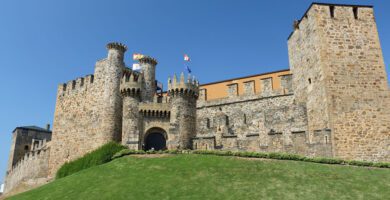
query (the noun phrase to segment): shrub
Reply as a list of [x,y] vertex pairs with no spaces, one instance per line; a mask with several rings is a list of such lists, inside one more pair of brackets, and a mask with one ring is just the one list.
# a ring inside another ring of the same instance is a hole
[[127,148],[123,146],[114,142],[110,142],[93,151],[84,155],[84,156],[73,161],[66,163],[57,171],[56,176],[57,179],[60,178],[70,175],[87,168],[94,166],[103,164],[112,160],[113,155],[119,151],[124,149]]
[[373,166],[374,164],[375,163],[364,161],[358,161],[352,160],[354,161],[350,161],[346,162],[350,165],[363,166]]

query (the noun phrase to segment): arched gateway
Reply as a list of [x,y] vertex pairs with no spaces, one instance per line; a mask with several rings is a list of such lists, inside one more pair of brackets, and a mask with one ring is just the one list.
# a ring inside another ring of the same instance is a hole
[[159,150],[164,150],[168,147],[166,147],[167,134],[165,130],[155,127],[157,128],[152,128],[147,131],[145,135],[144,144],[144,150],[152,150],[150,149]]

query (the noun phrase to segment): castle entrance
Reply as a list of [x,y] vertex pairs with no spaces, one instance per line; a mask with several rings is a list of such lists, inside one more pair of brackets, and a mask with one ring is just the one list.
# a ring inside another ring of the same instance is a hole
[[145,143],[144,150],[149,150],[153,149],[157,151],[160,150],[165,150],[166,148],[166,133],[163,129],[157,128],[153,128],[148,131],[147,132],[145,136]]

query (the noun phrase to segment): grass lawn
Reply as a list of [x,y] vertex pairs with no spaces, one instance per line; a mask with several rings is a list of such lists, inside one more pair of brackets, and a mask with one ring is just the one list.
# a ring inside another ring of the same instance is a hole
[[105,164],[87,169],[25,193],[9,198],[13,200],[22,199],[150,199],[294,199],[385,199],[390,197],[390,169],[384,169],[331,165],[293,161],[265,160],[207,155],[181,154],[154,158],[128,156],[117,159]]

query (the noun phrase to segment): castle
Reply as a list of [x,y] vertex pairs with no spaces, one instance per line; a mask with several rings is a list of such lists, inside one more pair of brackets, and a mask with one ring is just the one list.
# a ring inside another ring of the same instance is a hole
[[[290,69],[200,85],[198,81],[183,74],[169,78],[167,93],[161,94],[157,93],[155,74],[157,60],[148,56],[138,59],[142,69],[139,73],[127,68],[124,62],[124,57],[127,47],[119,43],[111,43],[107,45],[108,57],[96,62],[94,74],[59,85],[58,89],[52,134],[42,137],[31,137],[27,130],[24,134],[14,130],[14,137],[5,184],[5,193],[22,184],[37,184],[51,179],[61,165],[68,161],[76,159],[110,141],[116,141],[133,149],[217,149],[239,151],[284,152],[311,156],[332,157],[347,159],[377,161],[390,161],[390,92],[372,6],[313,3],[300,20],[294,22],[293,31],[288,38]],[[35,148],[22,148],[29,142]],[[22,144],[19,140],[28,141]]]

